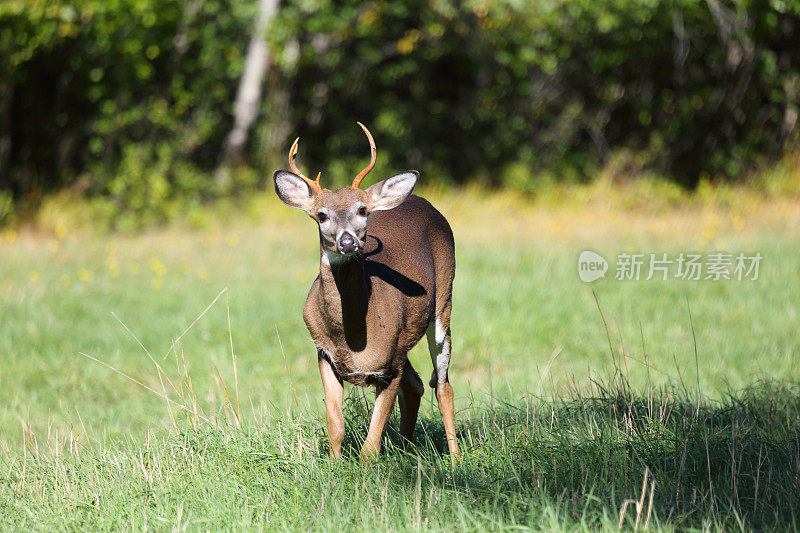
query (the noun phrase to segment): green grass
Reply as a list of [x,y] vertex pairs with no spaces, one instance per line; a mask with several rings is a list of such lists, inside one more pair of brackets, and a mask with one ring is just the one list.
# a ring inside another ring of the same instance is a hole
[[[466,192],[430,196],[452,222],[457,243],[451,378],[456,394],[458,430],[466,457],[453,466],[445,454],[441,424],[428,391],[414,449],[401,453],[390,430],[386,451],[375,466],[363,467],[353,455],[365,433],[368,391],[352,390],[348,406],[348,458],[338,465],[325,459],[321,391],[314,352],[300,314],[317,265],[318,251],[312,222],[268,197],[253,199],[246,215],[200,229],[173,228],[136,235],[99,234],[58,221],[0,234],[0,373],[4,386],[0,390],[0,523],[8,528],[209,528],[364,529],[617,528],[625,501],[643,498],[638,525],[662,528],[797,528],[800,487],[798,316],[800,309],[800,206],[796,199],[730,191],[679,207],[628,194],[593,189],[532,204],[511,195]],[[758,251],[764,256],[758,281],[615,281],[612,276],[588,286],[577,277],[577,255],[587,247],[612,260],[618,252]],[[94,356],[213,421],[206,424],[78,352]],[[424,377],[432,370],[425,350],[418,346],[409,357]],[[175,385],[162,384],[154,364],[121,322],[142,342]],[[627,502],[624,527],[634,528],[638,505]],[[177,343],[173,343],[224,289],[228,289]]]
[[646,396],[633,396],[620,380],[612,390],[600,387],[553,402],[526,395],[495,406],[473,406],[461,413],[459,436],[467,452],[461,462],[450,464],[441,425],[428,408],[411,454],[397,448],[396,420],[388,432],[384,454],[374,466],[363,467],[356,458],[368,413],[361,398],[351,397],[346,410],[349,423],[344,462],[324,458],[324,439],[318,419],[273,412],[260,424],[243,429],[189,429],[169,436],[161,434],[119,441],[109,447],[84,442],[55,456],[41,448],[38,455],[15,459],[3,489],[2,513],[6,527],[57,529],[183,528],[202,529],[238,528],[289,529],[509,529],[520,527],[548,530],[646,525],[656,529],[797,527],[800,388],[765,383],[718,403],[699,402],[677,390],[652,391]]

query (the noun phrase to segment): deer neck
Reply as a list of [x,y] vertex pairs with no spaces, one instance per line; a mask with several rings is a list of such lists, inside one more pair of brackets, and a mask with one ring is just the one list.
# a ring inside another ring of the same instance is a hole
[[366,344],[366,320],[369,298],[369,290],[364,273],[364,263],[362,258],[351,258],[345,261],[335,261],[324,250],[321,255],[320,274],[320,281],[327,318],[331,321],[334,330],[340,330],[349,349],[353,351],[362,351]]

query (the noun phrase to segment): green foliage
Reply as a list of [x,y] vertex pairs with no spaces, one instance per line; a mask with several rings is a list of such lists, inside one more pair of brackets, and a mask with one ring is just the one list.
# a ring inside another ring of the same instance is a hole
[[11,153],[5,185],[19,195],[88,180],[89,191],[108,197],[115,204],[157,216],[169,216],[166,202],[178,194],[205,195],[209,178],[198,174],[214,168],[219,147],[230,124],[231,103],[242,68],[243,50],[247,43],[255,6],[245,0],[190,2],[175,0],[97,0],[34,2],[11,0],[0,5],[0,55],[3,59],[1,74],[12,81],[11,99],[3,102],[11,111]]
[[0,191],[0,226],[12,223],[15,221],[15,203],[10,191]]
[[108,194],[103,197],[103,203],[109,214],[116,214],[114,225],[120,229],[132,230],[142,226],[151,225],[163,219],[172,220],[188,205],[199,204],[205,194],[211,194],[213,184],[206,175],[200,172],[189,162],[175,155],[170,144],[164,144],[157,147],[145,143],[129,144],[124,147],[121,160],[114,174],[109,177],[105,185]]
[[[379,143],[379,173],[410,167],[421,168],[427,181],[503,184],[534,191],[541,182],[590,180],[620,149],[638,154],[644,170],[693,188],[702,179],[739,178],[766,156],[777,155],[794,134],[800,94],[800,56],[795,39],[800,30],[800,10],[796,3],[767,0],[714,1],[650,0],[502,2],[308,0],[283,4],[266,35],[274,55],[260,119],[251,138],[246,161],[265,179],[295,133],[303,137],[301,164],[324,171],[330,184],[344,184],[363,163],[366,143],[354,120],[368,123]],[[216,166],[232,121],[233,104],[257,7],[254,0],[56,0],[48,2],[0,1],[0,189],[23,196],[77,184],[120,210],[129,208],[148,219],[170,218],[169,200],[184,194],[200,199],[219,192],[204,183]],[[253,185],[252,175],[240,187]]]
[[282,51],[280,66],[289,83],[294,121],[317,168],[344,154],[362,154],[364,141],[352,123],[355,117],[372,125],[393,167],[420,166],[432,180],[444,176],[459,181],[482,176],[494,183],[508,183],[526,188],[531,180],[589,180],[618,147],[647,153],[648,167],[692,187],[704,175],[726,178],[739,177],[764,154],[778,154],[792,126],[783,120],[800,98],[800,57],[794,44],[800,21],[796,4],[750,0],[735,3],[648,0],[504,2],[407,2],[307,2],[283,9],[270,41]]

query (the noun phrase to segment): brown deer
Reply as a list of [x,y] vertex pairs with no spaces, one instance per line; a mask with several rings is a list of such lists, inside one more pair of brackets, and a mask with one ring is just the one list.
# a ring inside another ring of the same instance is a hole
[[426,334],[434,368],[430,382],[435,391],[451,457],[459,455],[454,422],[453,391],[448,379],[451,346],[450,325],[455,258],[453,233],[446,219],[425,199],[411,194],[419,175],[416,171],[405,172],[379,182],[363,190],[358,187],[377,161],[373,135],[359,122],[370,143],[371,160],[348,187],[336,190],[321,189],[320,172],[314,181],[303,175],[295,166],[299,137],[288,152],[291,171],[277,170],[273,176],[277,195],[287,205],[303,210],[318,224],[321,250],[320,271],[310,290],[303,312],[303,317],[317,350],[319,367],[324,389],[331,458],[340,458],[345,429],[343,414],[343,381],[360,386],[376,386],[376,398],[367,436],[361,451],[362,458],[369,460],[379,454],[382,435],[398,396],[401,414],[400,431],[406,441],[411,442],[424,387],[406,354]]

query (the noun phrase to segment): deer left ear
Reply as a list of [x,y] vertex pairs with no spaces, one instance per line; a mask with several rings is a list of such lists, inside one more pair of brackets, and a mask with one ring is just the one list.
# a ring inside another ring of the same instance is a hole
[[419,172],[415,171],[407,171],[374,184],[366,189],[368,196],[372,201],[371,210],[375,211],[392,209],[400,205],[411,194],[419,176]]

